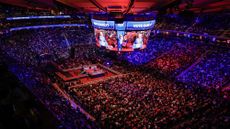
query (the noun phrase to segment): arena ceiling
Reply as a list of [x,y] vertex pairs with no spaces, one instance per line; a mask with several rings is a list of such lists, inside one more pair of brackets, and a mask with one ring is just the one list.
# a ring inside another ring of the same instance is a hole
[[193,5],[189,7],[189,10],[191,10],[195,12],[200,12],[200,10],[203,10],[207,12],[211,12],[221,10],[225,10],[230,8],[230,0],[0,0],[0,2],[29,8],[40,9],[52,9],[56,8],[56,4],[57,2],[65,5],[71,7],[76,8],[77,10],[89,12],[104,12],[102,11],[110,12],[114,12],[133,13],[137,13],[149,11],[157,11],[162,8],[172,6],[176,6],[174,5],[180,3],[178,7],[179,10],[183,10],[187,7],[188,3]]

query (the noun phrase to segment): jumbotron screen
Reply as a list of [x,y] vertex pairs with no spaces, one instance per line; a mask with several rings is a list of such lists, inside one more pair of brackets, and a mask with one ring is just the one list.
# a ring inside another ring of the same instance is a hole
[[133,51],[136,49],[144,49],[147,47],[148,39],[150,35],[151,30],[155,24],[155,20],[147,21],[126,21],[122,23],[116,25],[114,21],[105,21],[92,19],[92,23],[94,27],[95,38],[96,40],[96,45],[99,47],[104,47],[109,50],[114,51],[119,51],[126,52]]

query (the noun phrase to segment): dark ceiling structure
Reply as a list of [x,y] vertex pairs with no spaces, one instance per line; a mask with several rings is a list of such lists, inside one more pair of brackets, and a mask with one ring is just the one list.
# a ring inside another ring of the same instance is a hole
[[131,13],[138,13],[145,12],[158,11],[163,8],[174,8],[177,10],[185,10],[185,9],[198,13],[201,11],[208,12],[213,12],[223,10],[228,10],[230,7],[230,0],[0,0],[1,4],[2,3],[13,5],[30,8],[35,9],[55,9],[57,6],[57,2],[83,12],[108,12],[106,13],[115,12],[119,12],[124,14]]

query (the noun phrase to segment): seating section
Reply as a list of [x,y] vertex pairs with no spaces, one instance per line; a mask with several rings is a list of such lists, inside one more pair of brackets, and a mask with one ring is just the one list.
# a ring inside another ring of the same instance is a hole
[[[138,50],[128,53],[117,53],[102,49],[96,46],[93,29],[89,27],[65,27],[63,28],[48,28],[29,30],[24,30],[12,32],[6,37],[1,37],[0,51],[2,56],[10,71],[15,74],[18,78],[38,99],[42,103],[54,114],[64,127],[68,129],[79,128],[89,129],[104,128],[157,128],[155,129],[163,128],[225,128],[229,127],[229,104],[220,91],[230,80],[230,49],[208,43],[187,38],[156,36],[150,36],[148,47],[143,50]],[[215,14],[209,15],[201,14],[196,21],[196,17],[190,17],[189,22],[177,17],[169,18],[162,17],[156,26],[156,29],[169,30],[198,33],[207,33],[217,35],[223,35],[223,33],[213,33],[216,31],[226,30],[230,23],[228,18],[229,14],[220,14],[217,19],[211,17]],[[96,82],[89,84],[78,86],[82,83],[78,80],[65,82],[53,74],[64,69],[75,68],[84,65],[89,65],[98,63],[106,65],[110,61],[109,68],[119,72],[119,76]],[[93,121],[80,110],[73,107],[72,102],[64,97],[63,93],[67,94],[74,102],[92,116],[96,119]],[[63,92],[57,91],[53,86],[55,83]],[[71,54],[71,49],[75,50]],[[55,68],[51,67],[55,64]]]
[[226,83],[228,80],[229,82],[230,74],[230,51],[228,50],[217,50],[212,52],[203,58],[200,62],[185,73],[179,76],[178,79],[186,83],[195,83],[205,87],[220,87]]
[[[186,17],[186,16],[183,17],[179,15],[168,15],[161,17],[158,23],[156,24],[155,29],[166,30],[174,30],[183,32],[187,32],[201,34],[207,33],[210,35],[220,36],[225,37],[229,37],[229,35],[227,35],[226,31],[228,31],[230,27],[230,20],[229,22],[230,17],[229,13],[212,13],[210,14],[202,14],[191,16]],[[226,32],[226,36],[225,34]]]

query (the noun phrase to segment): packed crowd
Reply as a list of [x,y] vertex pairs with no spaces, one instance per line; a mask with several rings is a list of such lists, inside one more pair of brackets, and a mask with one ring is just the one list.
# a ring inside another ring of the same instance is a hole
[[[71,10],[67,11],[59,11],[55,10],[50,11],[44,10],[43,11],[39,10],[27,9],[19,7],[10,6],[10,5],[1,4],[0,7],[0,20],[1,18],[0,27],[0,31],[3,30],[8,30],[11,28],[29,26],[50,25],[59,24],[88,24],[90,23],[90,19],[88,15],[81,13],[74,13],[74,15],[69,15],[67,14],[73,13]],[[43,19],[32,19],[10,20],[6,20],[7,18],[14,17],[21,17],[40,16],[59,16],[61,15],[66,15],[70,16],[70,18],[66,18],[62,19],[57,18],[49,19],[51,18]]]
[[[66,69],[75,68],[79,67],[83,65],[87,65],[91,64],[91,60],[92,61],[89,57],[91,57],[96,56],[96,52],[95,47],[93,47],[89,45],[81,45],[83,46],[77,45],[79,46],[75,47],[75,53],[77,53],[74,58],[71,58],[67,60],[56,61],[54,62],[58,65],[59,69],[64,69],[62,70]],[[87,52],[85,51],[84,50],[84,49],[88,49]]]
[[193,83],[198,84],[205,87],[220,87],[224,85],[229,81],[230,77],[230,53],[229,49],[222,49],[220,50],[216,50],[211,52],[206,56],[196,65],[191,68],[186,72],[180,75],[180,76],[177,78],[183,82],[188,83]]
[[[206,120],[209,120],[208,115],[211,112],[218,115],[219,108],[224,103],[218,94],[203,90],[199,85],[214,86],[218,83],[229,80],[229,56],[229,52],[228,48],[212,48],[208,54],[204,53],[210,49],[206,45],[193,41],[185,41],[188,39],[168,38],[152,38],[147,49],[124,54],[117,55],[117,59],[112,53],[105,50],[98,50],[94,44],[93,34],[92,31],[86,28],[70,27],[66,28],[51,28],[13,32],[10,37],[2,40],[1,51],[6,55],[16,61],[19,65],[14,65],[10,66],[11,71],[17,75],[18,77],[54,114],[58,114],[57,117],[63,124],[66,128],[95,128],[99,127],[104,128],[173,128],[178,125],[180,128],[195,126],[197,121],[204,122],[205,126],[211,127],[216,125],[207,125]],[[102,63],[107,60],[106,55],[110,55],[111,59],[114,64],[111,68],[120,72],[125,73],[124,76],[102,82],[72,89],[64,88],[71,84],[64,83],[53,76],[45,75],[40,69],[41,60],[45,59],[54,61],[61,69],[75,68],[85,64]],[[60,94],[50,86],[54,82],[59,84],[67,92],[87,111],[96,118],[98,125],[88,119],[78,111],[71,108],[69,101],[62,98]],[[172,80],[159,75],[148,68],[155,67],[164,73],[175,73],[180,74],[178,80]],[[227,125],[229,119],[221,116],[214,119]],[[130,63],[141,65],[130,67],[126,65],[125,61],[116,60],[121,58],[125,59]],[[75,48],[74,58],[69,58],[69,48]],[[182,80],[183,84],[176,82]],[[49,54],[50,58],[44,56]],[[145,64],[149,63],[144,66],[139,64]],[[195,84],[188,81],[192,80]],[[205,112],[201,109],[206,109]],[[178,65],[171,65],[173,63]],[[195,116],[191,118],[188,116]]]
[[155,59],[160,55],[165,52],[170,50],[174,44],[173,38],[171,38],[151,37],[147,45],[147,48],[143,50],[139,51],[135,51],[131,53],[124,53],[122,56],[122,58],[133,64],[138,65],[142,65],[149,62],[150,61]]
[[27,9],[20,7],[13,6],[1,3],[0,8],[0,14],[1,18],[3,18],[15,16],[29,16],[44,15],[52,15],[50,11],[45,10],[43,11],[39,10]]
[[202,42],[196,41],[187,41],[186,39],[184,40],[178,40],[177,43],[174,44],[173,48],[169,51],[163,54],[155,60],[148,63],[147,66],[153,68],[160,70],[162,73],[166,74],[170,74],[174,76],[180,73],[184,70],[190,66],[195,62],[204,54],[207,49],[208,51],[208,47],[203,44]]
[[3,24],[2,26],[6,29],[20,27],[28,26],[32,26],[49,25],[55,25],[60,24],[58,25],[65,24],[88,24],[89,22],[89,20],[84,20],[73,18],[68,18],[66,19],[40,19],[28,20],[24,20],[10,21],[6,21],[1,24]]
[[[77,109],[73,108],[68,100],[59,94],[62,94],[58,92],[50,85],[52,84],[47,82],[47,78],[44,78],[42,74],[32,68],[20,66],[18,67],[17,65],[13,64],[14,65],[9,64],[9,68],[11,72],[15,74],[18,78],[38,99],[41,103],[45,105],[54,116],[61,122],[59,126],[56,128],[61,128],[59,129],[65,128],[69,129],[78,128],[84,128],[89,129],[98,128],[96,124],[88,118]],[[8,62],[11,63],[13,62]]]
[[167,128],[171,128],[179,122],[185,120],[183,119],[193,114],[200,114],[199,110],[208,106],[214,102],[219,101],[211,95],[196,91],[195,94],[193,91],[182,87],[184,86],[171,81],[166,81],[166,80],[153,77],[148,72],[140,73],[136,72],[125,76],[121,78],[118,78],[99,83],[73,89],[70,93],[75,99],[81,103],[83,107],[96,117],[102,128]]
[[[78,27],[68,27],[64,28],[48,28],[36,30],[23,30],[25,31],[12,32],[11,36],[4,40],[2,46],[1,45],[2,50],[10,56],[22,64],[31,65],[39,65],[39,61],[43,60],[45,58],[52,59],[56,60],[60,58],[64,58],[69,56],[69,49],[76,44],[78,45],[83,44],[92,44],[93,40],[93,34],[88,28]],[[85,36],[89,38],[84,38]]]
[[186,38],[180,38],[162,37],[159,36],[155,37],[150,37],[153,38],[149,41],[148,46],[145,50],[135,51],[131,53],[124,53],[122,56],[123,59],[126,60],[132,64],[137,65],[143,65],[149,68],[157,69],[163,73],[169,75],[169,74],[174,76],[180,73],[191,65],[195,62],[201,57],[205,55],[206,51],[208,51],[212,48],[201,41],[190,41]]
[[[66,7],[62,6],[62,8],[57,9],[57,8],[53,10],[48,10],[46,9],[51,7],[45,7],[43,3],[43,9],[27,8],[18,6],[14,6],[7,4],[1,3],[0,8],[0,18],[12,17],[16,17],[31,16],[43,16],[58,15],[75,14],[80,13],[75,11],[77,10],[66,9]],[[38,4],[37,6],[39,6]],[[56,6],[58,6],[57,4]]]
[[221,13],[217,13],[205,14],[198,14],[200,15],[194,14],[193,16],[189,15],[189,17],[178,15],[173,14],[171,15],[166,15],[159,18],[159,22],[156,24],[155,29],[166,30],[174,30],[183,32],[187,32],[201,34],[207,33],[208,34],[218,36],[222,35],[224,31],[227,31],[230,27],[230,20],[229,22],[230,17],[229,13],[225,12]]

